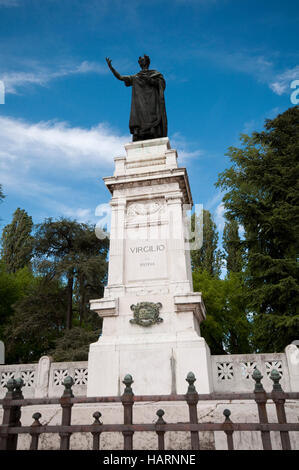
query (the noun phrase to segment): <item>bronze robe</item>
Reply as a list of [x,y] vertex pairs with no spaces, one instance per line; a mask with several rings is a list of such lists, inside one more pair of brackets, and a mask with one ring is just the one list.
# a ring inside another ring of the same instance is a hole
[[133,141],[163,137],[167,137],[167,119],[165,106],[164,93],[166,84],[162,74],[155,70],[144,70],[135,75],[123,77],[126,86],[132,86],[132,94],[131,109],[129,125],[130,131],[133,136]]

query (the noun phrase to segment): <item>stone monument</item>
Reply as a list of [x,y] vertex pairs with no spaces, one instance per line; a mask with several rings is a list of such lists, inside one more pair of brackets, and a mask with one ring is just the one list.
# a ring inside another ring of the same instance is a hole
[[123,391],[122,379],[129,373],[134,377],[134,393],[139,394],[165,394],[186,392],[186,377],[189,371],[193,371],[197,378],[197,390],[201,393],[211,392],[210,353],[205,340],[200,335],[200,324],[205,318],[205,309],[201,294],[193,292],[190,253],[186,248],[184,228],[184,205],[193,205],[186,168],[178,168],[176,150],[172,149],[168,137],[128,143],[125,147],[126,156],[115,158],[114,176],[103,178],[111,196],[111,222],[108,282],[103,298],[90,301],[91,308],[104,318],[102,335],[97,342],[90,345],[88,365],[88,396],[117,395]]
[[200,334],[200,324],[205,318],[205,309],[201,294],[193,291],[189,246],[186,242],[186,207],[190,209],[193,203],[186,169],[177,167],[177,150],[172,149],[167,134],[167,122],[164,98],[165,80],[159,71],[149,70],[150,58],[145,55],[139,58],[140,72],[130,76],[121,76],[112,66],[111,59],[106,58],[107,63],[114,76],[132,88],[132,100],[129,127],[134,141],[125,145],[126,156],[116,157],[114,175],[103,179],[111,195],[111,221],[108,283],[102,299],[91,300],[90,305],[103,319],[102,337],[89,347],[87,396],[100,396],[119,395],[123,389],[122,379],[129,373],[134,377],[134,393],[139,394],[165,394],[186,392],[186,377],[189,371],[194,372],[197,379],[197,390],[201,393],[209,393],[212,389],[210,351],[204,339]]

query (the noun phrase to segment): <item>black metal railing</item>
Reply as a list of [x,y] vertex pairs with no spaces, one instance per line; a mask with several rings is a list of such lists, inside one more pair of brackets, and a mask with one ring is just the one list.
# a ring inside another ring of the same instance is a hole
[[[134,395],[132,387],[133,380],[130,374],[126,375],[123,382],[125,386],[123,395],[119,397],[74,397],[72,390],[74,382],[71,376],[66,377],[64,381],[64,392],[60,398],[24,399],[22,392],[23,379],[9,379],[6,385],[7,391],[6,396],[0,402],[3,408],[3,421],[0,427],[0,450],[16,450],[18,445],[18,435],[28,433],[31,437],[30,450],[38,450],[40,435],[44,433],[55,433],[60,435],[60,450],[70,450],[70,438],[73,433],[92,433],[93,450],[100,450],[101,434],[108,432],[121,432],[123,436],[123,446],[125,450],[132,450],[134,433],[139,432],[155,432],[157,436],[157,450],[165,450],[165,433],[171,431],[184,431],[190,433],[191,445],[191,450],[200,450],[199,431],[223,431],[226,435],[228,450],[234,450],[234,431],[260,431],[263,450],[272,450],[270,431],[279,431],[282,449],[291,450],[289,431],[299,431],[299,423],[288,423],[286,418],[285,401],[299,399],[299,393],[287,393],[282,390],[280,383],[281,376],[276,370],[272,370],[270,377],[273,382],[273,389],[271,393],[267,393],[263,387],[261,374],[256,368],[252,376],[255,382],[253,393],[222,393],[198,394],[194,384],[196,379],[192,371],[187,375],[188,389],[185,395],[172,394],[168,395]],[[225,418],[223,423],[198,423],[197,404],[207,400],[211,401],[220,400],[254,400],[257,405],[259,422],[251,423],[240,423],[231,421],[231,410],[225,409],[223,413]],[[164,420],[165,412],[161,408],[157,412],[158,419],[155,423],[147,424],[133,424],[133,410],[135,402],[185,402],[189,409],[189,422],[183,423],[168,423]],[[74,404],[121,403],[123,408],[123,424],[105,424],[100,419],[102,415],[98,412],[93,413],[94,421],[88,425],[71,425],[72,409]],[[42,416],[40,412],[34,412],[32,426],[21,426],[21,412],[22,406],[36,406],[52,404],[60,405],[62,409],[61,425],[42,425],[40,421]],[[278,423],[269,423],[266,404],[270,401],[275,404]]]

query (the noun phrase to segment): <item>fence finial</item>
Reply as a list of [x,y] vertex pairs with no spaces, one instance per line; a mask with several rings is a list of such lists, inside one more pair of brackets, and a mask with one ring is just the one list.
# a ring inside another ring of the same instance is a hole
[[254,392],[264,392],[263,383],[262,385],[261,381],[263,377],[260,371],[257,368],[253,370],[252,376],[253,380],[255,381],[255,385]]
[[73,397],[72,387],[74,383],[74,381],[72,377],[71,376],[67,376],[64,380],[63,382],[63,386],[65,387],[64,391],[63,396],[66,396]]
[[163,418],[164,413],[165,414],[164,410],[160,409],[156,412],[157,417],[158,415],[158,419],[156,423],[157,424],[166,424],[166,423]]
[[134,381],[133,380],[132,376],[130,374],[126,374],[126,376],[124,378],[123,382],[122,382],[125,386],[124,394],[133,394],[133,391],[131,386]]
[[15,393],[17,398],[23,398],[22,389],[23,385],[24,387],[24,382],[22,378],[20,377],[19,377],[15,379]]
[[231,412],[229,409],[224,409],[223,414],[225,417],[225,422],[231,422],[230,418]]
[[4,386],[6,389],[7,387],[8,392],[6,393],[12,393],[15,388],[16,382],[16,380],[12,378],[10,378]]
[[272,369],[272,370],[270,374],[270,378],[273,382],[273,391],[283,391],[283,390],[280,384],[281,376],[279,372],[275,369]]
[[95,412],[94,411],[93,416],[95,419],[94,423],[92,424],[97,424],[101,425],[103,423],[100,421],[100,417],[103,415],[99,412]]
[[186,381],[187,381],[189,385],[188,388],[187,393],[197,393],[194,383],[196,380],[196,378],[193,372],[189,372],[187,376]]
[[39,420],[41,417],[42,416],[41,413],[37,412],[33,414],[32,417],[34,420],[34,421],[31,426],[41,426],[41,422],[40,424]]

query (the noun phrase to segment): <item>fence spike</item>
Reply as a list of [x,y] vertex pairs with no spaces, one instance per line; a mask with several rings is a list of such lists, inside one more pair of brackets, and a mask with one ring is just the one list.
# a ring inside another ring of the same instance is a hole
[[197,393],[196,388],[194,384],[194,383],[196,380],[196,378],[193,372],[189,372],[186,379],[185,379],[188,383],[189,384],[187,392],[188,394],[191,393]]
[[281,376],[279,372],[275,369],[272,369],[272,370],[270,374],[270,378],[273,382],[273,391],[283,391],[283,390],[280,384]]
[[263,377],[260,371],[257,368],[253,370],[252,376],[253,380],[255,381],[255,385],[254,392],[264,392],[263,383],[262,385],[261,381]]
[[132,396],[133,392],[132,387],[131,388],[132,383],[134,383],[132,376],[130,374],[126,374],[126,376],[124,378],[123,382],[122,382],[125,386],[124,394],[131,394]]

